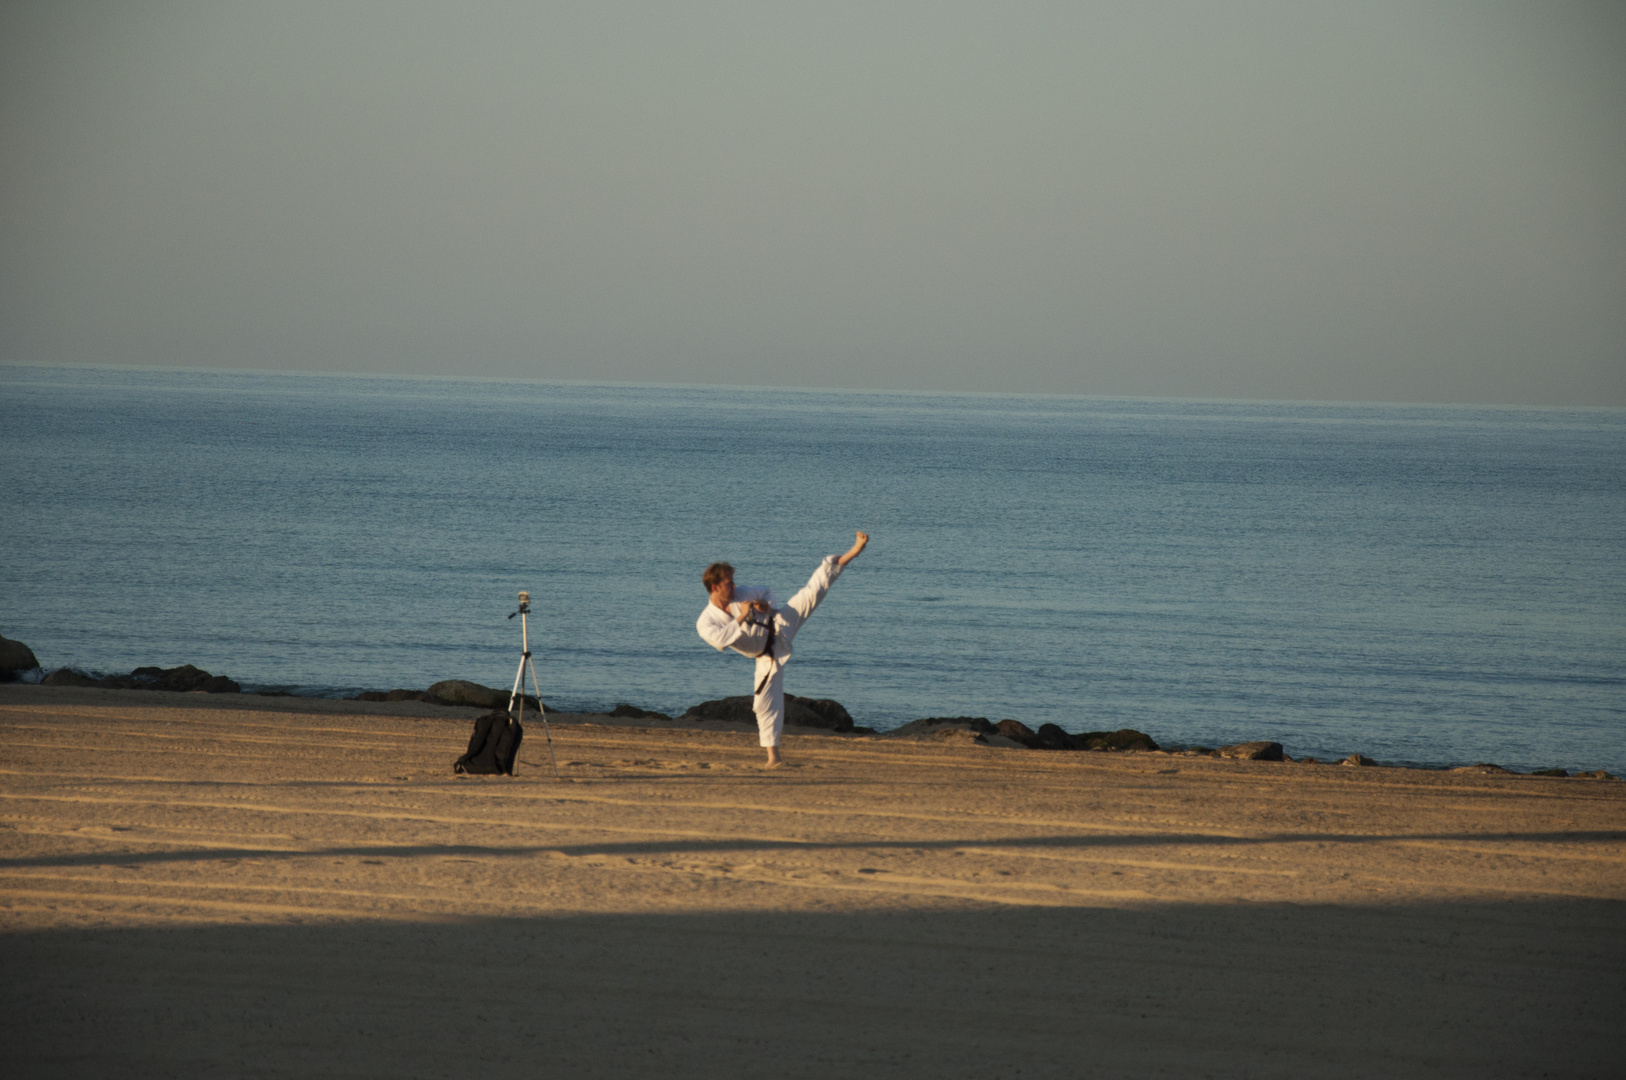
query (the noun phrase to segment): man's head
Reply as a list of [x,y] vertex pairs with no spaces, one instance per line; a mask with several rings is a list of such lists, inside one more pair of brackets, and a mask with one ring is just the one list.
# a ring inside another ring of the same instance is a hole
[[721,607],[725,607],[732,602],[734,569],[731,565],[725,562],[717,562],[707,567],[702,576],[702,581],[714,603]]

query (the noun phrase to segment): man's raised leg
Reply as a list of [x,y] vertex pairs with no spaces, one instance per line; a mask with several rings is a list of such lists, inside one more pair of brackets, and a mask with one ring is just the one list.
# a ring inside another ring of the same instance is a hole
[[869,540],[869,535],[861,531],[856,534],[855,545],[842,556],[827,556],[813,574],[806,585],[791,597],[779,614],[791,637],[812,613],[827,594],[831,586],[847,564],[863,551]]
[[[869,541],[869,535],[860,530],[851,549],[840,557],[826,557],[803,588],[775,613],[777,638],[788,646],[801,624],[812,614],[844,567],[861,553]],[[772,662],[772,669],[765,682],[763,665],[771,662],[759,658],[756,677],[763,690],[753,696],[753,706],[758,722],[760,743],[767,751],[766,767],[772,768],[782,763],[778,748],[784,725],[783,666],[782,662]]]

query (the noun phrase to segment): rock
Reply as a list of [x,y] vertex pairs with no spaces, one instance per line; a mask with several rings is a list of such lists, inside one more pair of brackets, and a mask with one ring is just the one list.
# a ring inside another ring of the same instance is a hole
[[[494,711],[505,711],[509,708],[511,691],[491,688],[463,680],[447,680],[435,684],[425,691],[394,689],[387,692],[369,692],[357,696],[357,700],[382,701],[387,702],[418,701],[438,705],[485,708]],[[543,704],[534,695],[522,694],[523,704],[527,710],[541,712]]]
[[935,717],[918,719],[884,734],[890,737],[914,737],[931,736],[941,729],[969,730],[978,735],[994,730],[986,717]]
[[497,711],[504,711],[508,708],[510,693],[463,680],[443,680],[428,687],[428,694],[442,704],[482,708]]
[[993,726],[992,731],[1002,737],[1025,747],[1033,745],[1033,741],[1036,737],[1035,732],[1020,722],[1013,719],[1003,719]]
[[91,687],[110,689],[135,689],[177,692],[241,693],[241,685],[226,676],[216,676],[189,664],[179,667],[166,669],[150,666],[137,668],[128,675],[114,675],[101,678],[93,678],[73,669],[61,668],[42,679],[43,685]]
[[942,743],[987,745],[987,738],[1005,738],[991,734],[987,736],[970,728],[953,726],[940,726],[928,731],[923,737],[929,740]]
[[21,642],[0,636],[0,682],[14,680],[20,673],[34,670],[40,666],[37,659],[28,646]]
[[1300,763],[1314,765],[1318,765],[1322,763],[1316,758],[1312,756],[1308,756],[1300,760]]
[[[1075,736],[1053,723],[1042,724],[1036,732],[1015,719],[1004,719],[989,728],[979,728],[991,745],[1005,745],[991,742],[994,735],[1031,749],[1044,750],[1134,750],[1155,751],[1160,748],[1147,734],[1131,729],[1125,729],[1115,732],[1093,732]],[[974,718],[952,718],[914,722],[918,724],[963,723]],[[907,729],[899,729],[900,734]]]
[[86,675],[73,669],[64,667],[56,670],[45,676],[41,685],[52,686],[83,687],[97,687],[101,686],[101,681]]
[[1454,773],[1497,774],[1512,774],[1512,770],[1490,763],[1477,763],[1470,765],[1456,767],[1449,770]]
[[[804,698],[793,695],[785,695],[786,726],[849,732],[853,729],[853,723],[845,708],[833,700]],[[682,720],[709,720],[756,725],[751,696],[738,696],[705,702],[692,707],[683,714]]]
[[[972,741],[979,741],[991,747],[1022,749],[1029,749],[1028,744],[994,732],[988,732]],[[947,729],[952,731],[957,729]]]
[[1577,778],[1583,778],[1603,780],[1614,780],[1618,778],[1601,769],[1589,772],[1582,772],[1575,774]]
[[214,678],[212,674],[189,664],[164,670],[153,666],[139,667],[130,673],[130,679],[140,686],[150,689],[183,693],[201,689]]
[[1005,742],[992,742],[995,736],[1030,749],[1049,750],[1073,750],[1081,748],[1081,743],[1054,723],[1046,723],[1036,732],[1015,719],[1002,719],[984,736],[993,745],[1005,745]]
[[1360,766],[1367,767],[1376,766],[1377,763],[1372,759],[1358,753],[1353,753],[1339,764],[1346,766]]
[[1115,732],[1091,732],[1078,735],[1073,737],[1074,744],[1083,749],[1095,751],[1153,750],[1159,749],[1158,745],[1148,734],[1132,729],[1121,729]]
[[[402,689],[393,689],[385,693],[384,700],[388,702],[409,701],[420,701],[433,703],[433,697],[426,691]],[[530,697],[529,701],[534,703],[535,699]]]
[[1044,723],[1027,744],[1030,748],[1045,750],[1075,750],[1081,748],[1081,744],[1071,735],[1053,723]]
[[1531,775],[1536,776],[1565,778],[1569,776],[1568,771],[1560,768],[1534,770]]
[[680,719],[698,721],[718,721],[730,723],[741,723],[755,725],[756,721],[750,696],[738,696],[707,701],[691,707],[683,713]]
[[1280,743],[1267,741],[1255,741],[1221,747],[1217,752],[1219,757],[1243,760],[1282,762],[1284,754]]
[[[421,701],[431,703],[439,703],[433,695],[426,691],[402,689],[394,689],[389,691],[364,691],[353,696],[350,700],[376,702]],[[535,699],[527,699],[533,703]]]
[[608,715],[614,717],[640,719],[655,719],[667,721],[672,719],[668,714],[647,710],[625,703],[617,704]]
[[[854,723],[849,713],[840,703],[830,699],[809,699],[793,695],[786,695],[787,723],[798,726],[821,728],[841,733],[851,732],[854,728]],[[797,706],[811,713],[812,717],[804,715],[792,721],[791,705]]]
[[187,664],[173,668],[141,667],[132,671],[128,677],[111,677],[118,685],[174,692],[237,693],[241,691],[240,685],[225,676],[216,676],[193,665]]

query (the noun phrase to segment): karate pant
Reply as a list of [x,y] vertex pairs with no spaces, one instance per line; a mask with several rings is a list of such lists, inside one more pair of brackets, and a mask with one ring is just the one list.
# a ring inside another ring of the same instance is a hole
[[842,569],[835,556],[826,556],[804,587],[783,606],[775,609],[774,620],[775,631],[774,658],[759,656],[755,661],[754,684],[753,708],[759,727],[759,744],[763,747],[779,746],[785,719],[783,676],[784,665],[790,657],[792,642],[797,632],[825,596]]

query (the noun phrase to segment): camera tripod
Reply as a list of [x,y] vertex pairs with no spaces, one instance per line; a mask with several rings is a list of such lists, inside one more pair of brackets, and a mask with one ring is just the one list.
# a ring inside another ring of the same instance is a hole
[[518,610],[508,616],[510,620],[517,615],[521,618],[522,632],[522,652],[511,693],[508,711],[513,715],[517,701],[518,711],[516,719],[522,720],[525,701],[523,690],[523,678],[528,666],[549,750],[550,758],[556,779],[561,778],[551,740],[551,735],[528,641],[527,617],[530,607],[528,591],[519,591],[518,596],[519,603]]

